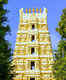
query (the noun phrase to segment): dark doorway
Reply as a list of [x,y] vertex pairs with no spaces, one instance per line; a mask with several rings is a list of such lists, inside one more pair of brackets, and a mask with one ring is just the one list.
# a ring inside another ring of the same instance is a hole
[[35,78],[30,78],[30,80],[35,80]]
[[35,50],[34,48],[31,48],[31,54],[34,54]]
[[33,23],[32,25],[32,29],[35,29],[35,25]]
[[31,61],[31,70],[35,69],[35,62],[33,61]]
[[33,34],[32,36],[32,41],[36,40],[35,39],[35,36]]

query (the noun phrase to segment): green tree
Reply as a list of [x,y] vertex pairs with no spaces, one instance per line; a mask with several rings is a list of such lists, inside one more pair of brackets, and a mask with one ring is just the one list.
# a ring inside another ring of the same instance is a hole
[[62,10],[64,11],[63,12],[60,18],[61,19],[58,24],[59,26],[60,27],[56,28],[56,31],[60,34],[61,38],[61,39],[58,44],[58,47],[55,53],[55,59],[54,57],[55,61],[53,67],[54,73],[54,77],[55,75],[56,80],[66,80],[66,8]]
[[8,4],[8,0],[0,0],[0,80],[12,80],[12,78],[13,74],[11,72],[13,68],[11,63],[12,59],[11,49],[11,45],[9,44],[8,40],[5,39],[5,36],[10,32],[10,28],[7,22],[8,18],[7,19],[6,13],[8,12],[7,9],[4,9],[4,5]]
[[60,34],[62,38],[66,38],[66,8],[63,9],[63,13],[60,17],[60,19],[61,19],[58,24],[59,26],[60,27],[56,28],[56,31],[60,33],[58,34]]

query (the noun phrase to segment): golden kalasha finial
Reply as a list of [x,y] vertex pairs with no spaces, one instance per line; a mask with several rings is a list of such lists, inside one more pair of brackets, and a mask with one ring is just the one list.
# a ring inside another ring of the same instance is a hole
[[20,16],[22,16],[23,12],[23,8],[22,8],[18,11],[20,12]]
[[22,16],[23,18],[23,8],[21,8],[20,11],[20,23],[24,22],[23,21]]
[[38,13],[38,8],[36,8],[36,12]]
[[35,10],[33,7],[33,12],[34,14]]
[[29,13],[31,13],[31,8],[29,8]]
[[27,7],[26,9],[26,14],[27,12]]
[[47,13],[47,8],[44,8],[43,13]]
[[40,9],[40,14],[41,12],[41,7]]

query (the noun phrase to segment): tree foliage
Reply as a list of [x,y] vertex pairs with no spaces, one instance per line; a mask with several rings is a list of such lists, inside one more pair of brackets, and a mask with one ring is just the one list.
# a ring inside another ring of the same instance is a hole
[[56,28],[56,32],[57,30],[61,36],[65,38],[66,38],[66,8],[64,8],[63,11],[63,13],[60,18],[61,19],[58,24],[60,26]]
[[61,35],[61,39],[58,44],[58,47],[55,53],[55,61],[53,67],[54,73],[54,77],[55,75],[56,80],[66,80],[66,7],[64,10],[63,8],[63,13],[60,18],[61,19],[58,24],[60,26],[56,28],[56,31]]
[[10,32],[10,28],[8,24],[7,23],[8,18],[6,17],[7,11],[7,9],[4,9],[4,4],[5,6],[8,2],[8,0],[0,0],[0,80],[11,80],[13,75],[11,72],[13,68],[11,65],[12,65],[11,62],[12,55],[11,52],[11,46],[9,42],[7,42],[9,41],[5,39],[5,36]]

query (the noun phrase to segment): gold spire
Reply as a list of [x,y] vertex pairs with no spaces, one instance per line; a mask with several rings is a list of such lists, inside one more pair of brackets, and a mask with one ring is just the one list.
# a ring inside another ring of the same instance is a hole
[[32,12],[33,10],[33,15],[35,15],[35,9],[33,7]]
[[41,12],[41,7],[40,9],[40,14]]
[[26,7],[26,14],[28,10],[27,9]]
[[33,7],[33,12],[34,14],[35,10]]
[[29,8],[29,13],[31,13],[31,8]]
[[19,10],[20,14],[20,23],[24,22],[23,21],[23,17],[22,19],[23,15],[23,8],[22,8]]
[[36,12],[38,13],[38,8],[36,8]]

